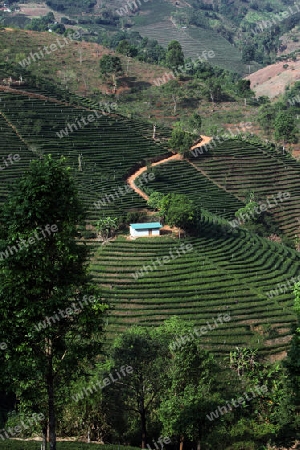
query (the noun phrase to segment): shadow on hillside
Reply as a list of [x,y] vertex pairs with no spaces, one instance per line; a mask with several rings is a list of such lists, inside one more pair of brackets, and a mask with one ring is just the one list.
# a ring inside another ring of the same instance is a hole
[[140,90],[149,88],[150,86],[151,88],[151,83],[143,81],[136,81],[136,77],[123,77],[119,78],[119,80],[120,82],[125,84],[129,87],[131,88],[135,88]]

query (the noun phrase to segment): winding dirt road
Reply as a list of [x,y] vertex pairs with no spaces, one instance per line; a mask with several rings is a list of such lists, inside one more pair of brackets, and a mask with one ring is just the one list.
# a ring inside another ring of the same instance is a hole
[[[127,182],[134,191],[143,198],[147,201],[150,197],[139,188],[135,185],[135,180],[143,173],[147,170],[147,166],[145,166],[141,168],[127,179]],[[167,158],[159,161],[152,164],[151,163],[151,167],[166,163],[173,160],[182,160],[183,156],[179,154],[175,154]],[[192,150],[198,147],[205,145],[211,141],[212,137],[205,136],[201,136],[202,140],[202,141],[191,148],[191,150]]]
[[[139,188],[135,185],[135,181],[141,174],[147,170],[147,166],[145,166],[141,168],[127,179],[127,183],[131,186],[132,189],[147,201],[150,197],[146,194]],[[152,164],[151,163],[151,167],[168,162],[174,160],[181,160],[183,159],[182,155],[178,154],[174,154],[174,155],[159,161]]]

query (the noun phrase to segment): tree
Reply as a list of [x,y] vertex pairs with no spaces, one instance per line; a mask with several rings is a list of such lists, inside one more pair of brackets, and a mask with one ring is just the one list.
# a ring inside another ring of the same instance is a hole
[[294,286],[294,292],[295,298],[294,309],[297,316],[297,322],[296,326],[294,330],[293,336],[290,348],[287,355],[287,359],[284,361],[284,365],[287,369],[289,373],[289,378],[291,389],[291,402],[294,406],[293,423],[294,428],[299,432],[300,426],[300,362],[299,358],[300,348],[300,283],[296,283]]
[[168,94],[170,95],[173,102],[173,109],[174,115],[176,114],[178,101],[179,101],[182,95],[182,91],[181,91],[179,82],[176,80],[170,80],[163,86],[163,90]]
[[105,241],[107,240],[114,235],[115,232],[118,228],[118,219],[116,218],[107,217],[98,220],[96,226],[99,236]]
[[186,195],[182,194],[168,194],[168,205],[167,209],[166,218],[167,223],[171,226],[176,226],[182,228],[191,228],[194,223],[195,215],[195,208],[194,204]]
[[245,371],[250,371],[254,369],[257,364],[256,360],[256,356],[257,350],[253,350],[246,348],[242,348],[236,347],[236,349],[230,352],[230,368],[236,371],[239,377],[243,375]]
[[[29,170],[17,184],[1,211],[0,245],[0,299],[2,314],[0,321],[1,339],[4,335],[8,346],[5,370],[10,376],[15,391],[35,412],[40,411],[47,403],[48,419],[43,425],[45,435],[48,421],[50,450],[56,450],[56,405],[59,389],[66,384],[93,359],[99,350],[98,334],[101,330],[101,319],[105,306],[93,296],[98,292],[93,286],[85,264],[88,254],[86,246],[76,244],[77,226],[84,217],[82,208],[69,169],[64,164],[64,158],[54,162],[50,155],[37,161],[32,162]],[[90,302],[85,301],[88,295]]]
[[165,195],[159,192],[155,191],[151,193],[147,202],[147,205],[151,208],[159,210],[161,210],[163,205],[163,200],[165,196]]
[[[110,400],[106,401],[111,422],[117,427],[124,422],[128,424],[128,421],[132,420],[131,414],[139,417],[139,425],[141,440],[141,447],[145,449],[148,438],[148,432],[147,425],[149,415],[152,409],[156,409],[164,388],[164,382],[168,364],[168,350],[164,347],[156,336],[155,331],[152,333],[141,327],[133,327],[116,340],[113,346],[111,357],[113,363],[112,367],[118,369],[126,364],[134,368],[131,374],[113,385],[104,392]],[[126,434],[126,424],[123,429]]]
[[215,424],[211,424],[206,417],[213,409],[219,405],[222,398],[218,391],[222,389],[217,381],[217,375],[220,370],[213,358],[208,352],[200,348],[196,336],[191,340],[190,335],[193,331],[190,324],[186,325],[181,321],[176,318],[170,318],[163,326],[171,335],[176,336],[179,334],[187,338],[185,343],[181,346],[171,351],[170,366],[167,372],[167,388],[163,393],[162,400],[158,411],[159,417],[163,425],[162,435],[167,436],[178,436],[180,441],[180,450],[182,450],[184,440],[187,439],[196,443],[198,449],[205,438]]
[[166,55],[166,63],[168,67],[177,69],[180,66],[184,65],[184,56],[181,45],[178,41],[173,40],[169,43]]
[[122,71],[122,67],[120,58],[116,56],[106,55],[104,55],[100,60],[99,65],[100,63],[100,69],[101,73],[106,75],[111,73],[115,73],[115,74],[123,72]]
[[189,133],[181,129],[180,125],[177,125],[172,131],[171,139],[169,141],[169,146],[174,149],[176,149],[179,153],[184,154],[184,153],[189,151],[193,144],[194,140],[193,136]]
[[148,205],[153,208],[158,209],[163,219],[165,219],[168,224],[172,226],[176,226],[184,228],[190,228],[194,223],[196,212],[194,204],[186,195],[182,194],[172,193],[165,195],[161,193],[157,192],[153,192],[150,196],[148,201]]
[[278,141],[282,139],[284,143],[289,142],[296,142],[296,127],[295,120],[293,115],[284,111],[280,111],[275,118],[274,123],[275,133],[274,131],[275,139]]
[[242,62],[244,63],[248,63],[254,60],[255,58],[255,48],[253,44],[247,44],[249,45],[245,45],[242,50]]
[[237,90],[238,94],[245,97],[250,97],[248,96],[253,95],[253,93],[251,90],[251,85],[250,80],[239,79],[237,83]]
[[255,222],[260,219],[259,218],[259,213],[258,215],[256,211],[259,206],[258,203],[251,199],[246,205],[238,210],[235,214],[236,217],[245,222],[251,222],[251,221]]
[[202,122],[201,116],[196,112],[194,112],[190,118],[189,120],[189,124],[192,132],[199,135],[201,130]]
[[116,49],[116,51],[129,57],[133,57],[137,56],[138,52],[137,48],[129,43],[129,41],[125,39],[120,41]]
[[264,104],[259,109],[257,119],[259,124],[265,131],[269,132],[273,130],[275,117],[276,117],[277,110],[276,112],[276,105]]
[[210,99],[213,103],[218,102],[221,100],[222,92],[221,84],[219,80],[217,80],[209,79],[208,83],[207,84],[207,94]]
[[106,55],[104,55],[100,60],[99,64],[100,66],[100,70],[101,74],[106,75],[111,74],[115,90],[116,90],[116,76],[122,73],[123,73],[123,71],[120,58],[116,56]]

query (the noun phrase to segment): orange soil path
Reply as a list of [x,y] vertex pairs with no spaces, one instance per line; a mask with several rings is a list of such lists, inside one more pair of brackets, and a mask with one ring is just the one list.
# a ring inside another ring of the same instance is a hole
[[[147,201],[150,197],[142,191],[142,190],[135,185],[135,180],[143,173],[147,170],[147,166],[145,166],[141,168],[127,179],[127,182],[134,191],[143,198]],[[150,166],[155,166],[166,163],[173,160],[182,160],[183,156],[179,154],[174,154],[174,155],[154,163]],[[207,144],[212,138],[213,137],[204,136],[200,136],[202,137],[202,141],[196,145],[191,148],[192,151],[195,148],[200,147]]]
[[[147,201],[150,197],[146,194],[139,188],[135,185],[135,181],[141,174],[147,170],[147,166],[145,166],[141,168],[127,179],[127,182],[136,193],[142,197]],[[164,159],[155,163],[151,164],[151,166],[154,166],[165,163],[172,160],[181,160],[182,158],[183,157],[179,154],[175,154],[170,157]]]
[[202,135],[201,134],[202,141],[196,145],[192,147],[191,148],[192,151],[194,149],[200,147],[209,143],[209,142],[214,138],[206,136]]

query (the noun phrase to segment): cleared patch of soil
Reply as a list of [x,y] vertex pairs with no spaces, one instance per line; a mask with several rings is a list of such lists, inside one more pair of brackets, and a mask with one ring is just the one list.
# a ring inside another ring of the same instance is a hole
[[[270,65],[244,78],[250,80],[251,84],[251,88],[255,93],[257,97],[262,96],[268,96],[269,98],[273,98],[284,92],[287,85],[292,84],[296,81],[300,80],[300,58],[297,61],[287,60]],[[285,69],[283,66],[287,64],[289,66]]]

